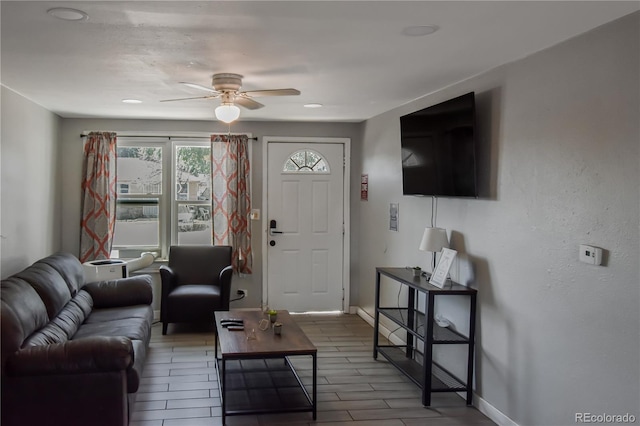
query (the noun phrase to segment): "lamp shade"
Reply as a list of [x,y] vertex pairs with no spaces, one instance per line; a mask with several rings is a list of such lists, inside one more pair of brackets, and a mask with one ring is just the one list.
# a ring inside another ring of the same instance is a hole
[[433,253],[440,252],[444,248],[448,248],[449,244],[447,236],[445,229],[439,228],[427,227],[424,231],[423,236],[418,250],[424,251],[435,252]]
[[239,118],[240,112],[240,108],[232,104],[225,103],[215,108],[215,115],[218,120],[226,123],[230,123],[234,121]]

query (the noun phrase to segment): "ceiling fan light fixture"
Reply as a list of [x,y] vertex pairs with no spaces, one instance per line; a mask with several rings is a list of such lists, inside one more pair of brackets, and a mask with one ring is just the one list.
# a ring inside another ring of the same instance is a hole
[[240,109],[236,105],[225,103],[215,108],[215,113],[216,119],[225,123],[230,123],[238,119],[240,115]]

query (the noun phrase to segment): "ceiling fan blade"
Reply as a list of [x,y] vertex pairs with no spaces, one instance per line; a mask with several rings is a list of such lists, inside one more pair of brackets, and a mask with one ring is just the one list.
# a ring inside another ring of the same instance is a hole
[[301,92],[299,90],[291,88],[286,88],[284,89],[261,90],[257,90],[242,92],[242,94],[247,94],[252,97],[269,96],[287,96],[300,95]]
[[185,82],[180,82],[178,83],[192,88],[193,88],[210,92],[215,93],[219,93],[218,91],[212,88],[193,83]]
[[217,93],[219,92],[215,89],[211,87],[204,86],[200,84],[192,83],[190,83],[186,81],[181,81],[180,84],[184,85],[193,89],[204,90],[204,91],[213,93]]
[[194,97],[180,98],[174,99],[170,99],[160,100],[160,102],[164,102],[181,101],[185,100],[204,99],[210,99],[219,97],[219,93],[215,95],[204,96]]
[[250,110],[253,110],[258,109],[264,107],[264,105],[248,97],[242,96],[237,96],[234,101],[237,104],[246,108]]

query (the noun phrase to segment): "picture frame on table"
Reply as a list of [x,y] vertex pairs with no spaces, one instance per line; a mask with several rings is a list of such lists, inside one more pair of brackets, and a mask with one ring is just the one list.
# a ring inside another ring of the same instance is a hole
[[458,251],[447,248],[443,248],[441,252],[440,258],[436,267],[430,278],[429,283],[439,288],[444,288],[450,268],[457,254]]

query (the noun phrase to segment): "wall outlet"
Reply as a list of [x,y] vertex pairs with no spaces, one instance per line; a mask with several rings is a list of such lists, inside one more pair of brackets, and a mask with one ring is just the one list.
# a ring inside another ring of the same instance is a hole
[[582,243],[579,247],[579,260],[582,262],[594,265],[601,265],[602,261],[602,249],[600,248],[588,245],[582,245]]
[[248,297],[248,291],[245,289],[238,289],[237,291],[237,295],[240,296]]

